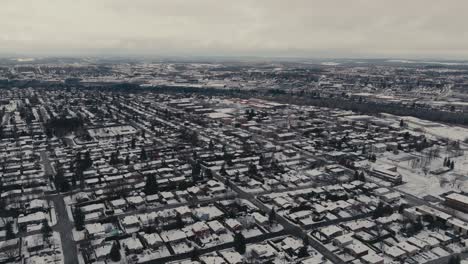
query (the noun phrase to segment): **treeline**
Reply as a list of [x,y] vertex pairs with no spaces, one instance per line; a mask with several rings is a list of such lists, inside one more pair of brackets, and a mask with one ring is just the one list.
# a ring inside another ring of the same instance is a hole
[[361,100],[356,101],[349,98],[341,97],[337,96],[333,97],[323,97],[318,93],[310,94],[303,92],[296,94],[290,94],[284,89],[269,89],[247,90],[236,88],[193,87],[185,86],[161,86],[141,87],[140,85],[131,83],[121,83],[117,84],[98,84],[90,86],[76,85],[71,86],[62,84],[49,86],[46,88],[57,89],[65,89],[74,88],[87,90],[108,91],[123,93],[152,92],[161,93],[186,94],[196,94],[208,96],[228,96],[249,99],[247,98],[257,97],[284,103],[311,105],[320,107],[337,108],[371,115],[381,113],[387,113],[402,116],[411,116],[436,122],[439,122],[462,125],[468,125],[468,113],[444,111],[426,108],[405,106],[397,103],[373,102]]
[[82,128],[83,126],[83,120],[79,118],[69,118],[61,117],[59,118],[55,118],[48,121],[45,125],[46,131],[46,135],[51,138],[53,134],[59,137],[63,136],[74,131],[76,131]]
[[231,89],[209,88],[202,88],[178,86],[177,87],[169,86],[160,86],[149,88],[155,91],[165,93],[202,94],[208,96],[232,96],[244,98],[250,98],[255,96],[283,103],[310,105],[321,107],[336,108],[353,111],[359,113],[373,115],[381,113],[387,113],[400,116],[411,116],[436,122],[464,125],[468,125],[468,113],[442,111],[433,109],[414,107],[409,107],[398,104],[393,104],[376,102],[362,101],[355,101],[348,98],[334,97],[326,97],[312,96],[308,94],[293,95],[289,94],[284,89],[252,90]]
[[352,111],[364,114],[370,114],[387,113],[400,116],[411,116],[436,122],[464,125],[468,125],[468,113],[452,112],[424,108],[412,107],[408,107],[398,104],[391,104],[363,101],[355,101],[343,98],[335,97],[331,98],[327,97],[312,97],[304,96],[300,97],[296,96],[287,95],[283,96],[279,96],[273,97],[270,99],[284,103],[289,103],[311,105],[321,107],[338,108]]
[[202,88],[198,87],[176,86],[156,86],[154,87],[148,88],[152,91],[163,93],[172,93],[195,94],[200,94],[210,96],[223,96],[232,95],[234,96],[239,94],[242,92],[246,92],[240,89],[236,88],[232,89],[227,89],[208,87],[207,87]]
[[124,92],[149,91],[164,93],[189,94],[199,94],[207,96],[229,96],[243,98],[259,97],[283,103],[310,105],[321,107],[337,108],[371,115],[381,113],[387,113],[402,116],[411,116],[436,122],[464,125],[468,125],[468,113],[452,112],[416,107],[413,108],[404,106],[400,104],[393,104],[377,102],[361,101],[355,101],[348,98],[336,97],[320,97],[319,94],[311,95],[306,93],[290,94],[284,89],[245,90],[237,88],[232,89],[207,87],[203,88],[198,87],[176,86],[133,87],[119,87],[118,90]]

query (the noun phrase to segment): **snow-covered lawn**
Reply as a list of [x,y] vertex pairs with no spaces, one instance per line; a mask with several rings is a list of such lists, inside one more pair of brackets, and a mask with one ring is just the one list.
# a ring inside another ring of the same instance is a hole
[[254,228],[246,229],[242,230],[242,235],[246,238],[248,238],[258,236],[262,234],[261,230],[259,228],[255,227]]
[[49,263],[60,264],[64,263],[64,257],[61,242],[60,234],[57,232],[53,232],[46,243],[43,249],[36,251],[32,254],[28,251],[26,247],[23,247],[22,251],[22,255],[26,263]]
[[193,246],[190,245],[185,242],[181,242],[183,243],[171,243],[170,245],[175,253],[178,254],[180,254],[190,252],[193,250]]
[[73,232],[73,237],[74,241],[80,241],[84,239],[85,239],[85,232],[84,230],[80,231],[79,231],[74,228],[73,227],[72,234]]
[[439,123],[421,119],[415,117],[409,116],[395,116],[387,114],[388,118],[400,122],[398,121],[402,119],[406,120],[406,125],[407,123],[409,129],[415,130],[422,130],[426,135],[436,137],[442,138],[446,138],[452,140],[458,140],[462,141],[468,137],[468,129],[463,127],[457,126],[451,126]]
[[50,220],[51,226],[53,226],[57,224],[57,217],[56,212],[54,207],[51,207],[50,212]]
[[204,245],[204,248],[207,248],[223,244],[228,243],[233,241],[233,235],[231,232],[227,232],[227,233],[216,235],[217,234],[213,234],[208,237],[204,239],[201,239],[201,241]]
[[139,263],[144,262],[160,258],[166,257],[171,255],[169,251],[166,246],[162,246],[155,250],[146,250],[142,253],[137,255]]
[[284,229],[280,224],[276,224],[277,223],[273,224],[273,225],[269,227],[269,231],[275,233],[273,232],[278,232],[283,230]]
[[245,187],[241,187],[239,188],[243,190],[242,191],[250,193],[261,193],[265,191],[265,189],[261,187],[253,188]]
[[[429,172],[442,167],[444,159],[447,155],[443,149],[440,154],[440,157],[432,159],[427,166],[426,173],[421,165],[415,164],[413,160],[409,159],[412,156],[417,158],[421,158],[415,155],[421,155],[420,153],[408,154],[405,153],[397,155],[387,152],[382,156],[378,157],[377,162],[371,166],[388,165],[392,165],[397,167],[397,171],[402,175],[404,184],[397,187],[399,189],[405,192],[412,194],[421,198],[427,195],[437,196],[446,192],[464,190],[468,189],[468,177],[463,177],[468,169],[468,153],[463,156],[450,158],[455,162],[455,170],[439,175],[433,174]],[[409,156],[407,158],[403,157],[403,155]]]

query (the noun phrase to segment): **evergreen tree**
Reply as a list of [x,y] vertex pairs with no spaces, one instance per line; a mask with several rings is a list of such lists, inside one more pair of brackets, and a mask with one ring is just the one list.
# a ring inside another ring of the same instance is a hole
[[199,179],[201,170],[201,166],[198,161],[196,162],[192,165],[192,178],[193,182],[197,182]]
[[378,206],[377,206],[372,215],[372,218],[375,219],[376,219],[383,216],[384,212],[384,204],[381,202],[379,202]]
[[303,258],[309,256],[309,255],[308,251],[307,246],[302,246],[299,250],[297,254],[299,258]]
[[398,209],[398,213],[400,214],[403,214],[404,210],[409,207],[408,206],[408,205],[404,203],[400,204],[400,205]]
[[234,237],[234,248],[238,253],[243,254],[245,253],[246,249],[246,244],[245,237],[241,234],[243,233],[237,232]]
[[393,208],[389,205],[385,205],[383,208],[383,215],[389,215],[393,214]]
[[85,216],[83,212],[82,212],[80,208],[76,208],[74,212],[74,220],[75,226],[78,231],[80,231],[84,229]]
[[119,248],[119,246],[114,242],[111,249],[110,254],[110,259],[115,262],[119,262],[121,259],[121,254]]
[[71,180],[72,182],[72,186],[75,188],[77,184],[77,176],[75,171],[72,171],[72,175]]
[[6,225],[6,235],[5,233],[6,237],[5,236],[6,240],[9,240],[15,238],[15,235],[13,231],[13,227],[12,222],[8,222]]
[[405,140],[409,140],[410,136],[411,136],[409,132],[406,132],[404,135]]
[[88,169],[92,166],[93,162],[90,156],[90,152],[88,150],[85,154],[85,156],[83,162],[83,170],[87,170]]
[[222,175],[227,175],[227,173],[225,167],[225,163],[223,163],[223,166],[222,164],[220,171],[218,172]]
[[361,171],[359,175],[359,180],[365,182],[366,180],[364,173],[364,172]]
[[230,155],[226,157],[225,158],[225,162],[229,167],[230,165],[230,167],[234,165],[234,164]]
[[60,166],[57,170],[57,173],[54,178],[54,183],[57,191],[58,190],[60,192],[67,192],[70,190],[70,186],[69,182],[65,178],[63,169]]
[[454,165],[455,165],[454,161],[451,161],[450,165],[450,169],[453,170],[454,169]]
[[119,162],[118,154],[117,152],[113,152],[112,154],[111,152],[111,155],[109,163],[111,165],[117,165]]
[[131,141],[131,148],[134,149],[136,148],[136,139],[133,137]]
[[80,184],[80,188],[83,189],[85,185],[85,179],[83,171],[81,169],[77,171],[77,176],[79,180]]
[[43,236],[44,240],[48,240],[48,239],[52,234],[52,229],[49,224],[47,220],[43,220],[42,223],[41,232]]
[[215,146],[213,140],[211,139],[209,143],[209,149],[213,151]]
[[191,260],[194,261],[198,261],[200,256],[200,253],[197,247],[195,246],[192,251],[191,254]]
[[236,171],[235,177],[235,181],[238,182],[240,182],[240,172],[238,171]]
[[199,136],[197,132],[195,131],[190,135],[190,139],[189,137],[191,143],[193,146],[197,146],[199,143]]
[[251,175],[257,175],[258,173],[256,165],[254,163],[250,163],[248,169],[248,173]]
[[181,229],[182,228],[186,225],[184,223],[182,217],[180,213],[177,213],[176,216],[176,220],[177,228]]
[[211,179],[213,178],[213,174],[211,170],[212,169],[206,169],[205,172],[205,176],[207,179]]
[[422,224],[421,218],[417,218],[419,219],[415,222],[413,228],[414,226],[414,231],[417,232],[421,231],[424,227],[423,222]]
[[284,169],[282,165],[280,165],[277,159],[272,159],[270,166],[271,169],[275,171],[282,172],[284,171]]
[[266,165],[266,160],[264,156],[265,155],[260,155],[259,160],[259,165],[263,166]]
[[456,256],[455,255],[451,255],[447,263],[448,264],[456,264],[457,263]]
[[271,225],[276,219],[276,213],[274,208],[272,208],[269,213],[269,221]]
[[242,148],[243,152],[248,153],[248,154],[252,152],[252,148],[251,144],[247,141],[244,141],[242,145]]
[[147,154],[146,151],[143,147],[140,154],[140,160],[144,161],[147,160],[148,156],[147,158]]
[[145,188],[144,186],[144,191],[146,195],[150,195],[154,194],[158,192],[158,185],[156,179],[154,175],[148,175],[146,179]]

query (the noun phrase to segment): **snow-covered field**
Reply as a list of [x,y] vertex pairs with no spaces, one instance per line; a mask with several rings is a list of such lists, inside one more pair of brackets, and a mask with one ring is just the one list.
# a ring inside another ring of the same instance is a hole
[[421,131],[428,136],[432,136],[442,138],[448,138],[446,139],[457,141],[457,140],[462,141],[468,138],[468,129],[463,127],[457,126],[451,126],[439,123],[421,119],[415,117],[407,116],[400,117],[398,116],[394,116],[388,115],[397,121],[401,119],[406,120],[406,125],[407,123],[409,129],[416,130],[414,129]]
[[375,165],[392,165],[397,166],[397,170],[403,177],[404,184],[397,187],[399,189],[405,192],[412,194],[421,198],[427,195],[437,196],[449,191],[457,191],[468,190],[468,177],[465,175],[468,170],[468,153],[462,156],[451,158],[455,163],[455,167],[454,170],[439,175],[435,175],[429,172],[430,171],[443,167],[443,162],[446,155],[445,151],[442,150],[440,155],[441,156],[430,161],[426,170],[419,164],[413,161],[409,158],[418,158],[419,153],[410,154],[406,153],[402,153],[395,155],[389,152],[385,153],[383,156],[379,157]]
[[448,138],[452,140],[458,140],[462,141],[468,138],[468,129],[462,127],[452,126],[441,125],[442,126],[435,127],[431,127],[425,128],[426,132],[435,136],[443,137]]

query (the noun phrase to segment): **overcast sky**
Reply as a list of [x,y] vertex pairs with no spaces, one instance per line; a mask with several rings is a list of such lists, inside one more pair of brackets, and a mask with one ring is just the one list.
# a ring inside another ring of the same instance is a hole
[[452,59],[468,59],[468,0],[244,0],[36,0],[0,0],[0,55],[119,55],[190,56],[294,56],[314,58],[335,57],[447,58]]

